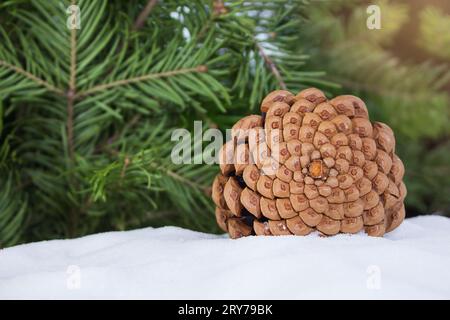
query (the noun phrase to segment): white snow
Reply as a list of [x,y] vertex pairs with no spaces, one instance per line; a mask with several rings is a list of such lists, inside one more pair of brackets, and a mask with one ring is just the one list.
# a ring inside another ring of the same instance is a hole
[[408,219],[396,230],[382,238],[372,238],[363,234],[353,235],[340,235],[328,238],[312,235],[305,237],[249,237],[231,241],[226,236],[209,235],[173,227],[157,228],[147,228],[133,231],[104,233],[71,240],[55,240],[27,244],[0,250],[0,299],[26,298],[93,299],[105,298],[168,299],[265,299],[354,298],[358,299],[425,298],[450,299],[450,219],[436,216],[428,216]]

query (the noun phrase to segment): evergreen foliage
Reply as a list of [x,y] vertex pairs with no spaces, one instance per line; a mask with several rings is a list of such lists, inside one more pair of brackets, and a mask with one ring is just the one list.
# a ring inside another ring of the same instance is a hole
[[[271,90],[284,87],[296,92],[306,87],[315,86],[334,94],[344,92],[366,97],[372,118],[386,122],[398,132],[398,148],[407,168],[408,203],[410,208],[421,212],[450,211],[450,180],[449,104],[448,39],[444,35],[435,43],[435,30],[448,25],[448,15],[432,7],[423,12],[420,37],[417,45],[430,52],[430,61],[415,64],[399,59],[389,49],[399,29],[408,17],[407,6],[385,1],[381,3],[389,17],[381,31],[368,31],[365,25],[367,1],[333,1],[321,2],[301,0],[218,1],[186,0],[83,0],[75,1],[8,0],[0,2],[0,247],[29,241],[78,236],[96,232],[172,224],[210,232],[217,232],[208,191],[216,167],[205,165],[174,165],[170,160],[172,128],[193,129],[193,120],[202,120],[206,127],[229,128],[236,120],[256,109],[263,96]],[[79,5],[81,13],[81,29],[69,30],[66,25],[69,15],[66,11],[71,4]]]
[[[237,1],[225,6],[222,1],[107,1],[11,0],[0,3],[0,36],[1,166],[0,239],[3,246],[25,241],[77,236],[95,232],[170,223],[205,231],[216,231],[208,193],[213,167],[197,165],[174,166],[169,159],[171,147],[170,135],[172,128],[190,128],[194,119],[203,120],[206,125],[225,128],[249,109],[255,107],[267,91],[284,85],[297,89],[313,84],[320,85],[320,73],[301,70],[307,56],[292,51],[297,40],[295,32],[303,22],[297,10],[303,1]],[[72,4],[78,5],[81,12],[81,30],[68,30],[66,9]],[[275,72],[274,63],[283,75],[283,79]],[[269,56],[270,48],[277,53]]]

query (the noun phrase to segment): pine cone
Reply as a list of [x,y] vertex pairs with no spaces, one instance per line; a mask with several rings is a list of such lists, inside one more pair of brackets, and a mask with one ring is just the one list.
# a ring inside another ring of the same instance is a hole
[[223,146],[219,154],[221,173],[215,178],[212,188],[212,197],[216,207],[217,224],[233,238],[251,235],[306,235],[316,230],[325,235],[334,235],[338,233],[356,233],[364,229],[369,236],[381,236],[399,226],[405,216],[404,199],[406,195],[406,188],[403,182],[404,168],[403,163],[395,153],[395,140],[393,132],[387,125],[379,122],[370,123],[365,103],[359,98],[349,95],[340,96],[328,101],[322,91],[310,87],[296,95],[284,90],[277,90],[266,96],[261,105],[262,115],[250,115],[238,121],[232,128],[232,139]]

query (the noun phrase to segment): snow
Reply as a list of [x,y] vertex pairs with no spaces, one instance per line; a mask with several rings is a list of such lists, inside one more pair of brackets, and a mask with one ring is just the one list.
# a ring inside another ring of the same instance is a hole
[[44,241],[0,250],[0,299],[30,298],[51,299],[98,299],[102,298],[121,299],[278,299],[345,298],[368,299],[425,298],[450,299],[450,219],[437,216],[428,216],[408,219],[397,229],[383,238],[372,238],[363,234],[346,235],[324,238],[315,234],[305,237],[286,236],[280,237],[250,237],[232,240],[223,235],[211,235],[173,227],[149,228],[124,232],[112,232],[88,236],[79,239]]

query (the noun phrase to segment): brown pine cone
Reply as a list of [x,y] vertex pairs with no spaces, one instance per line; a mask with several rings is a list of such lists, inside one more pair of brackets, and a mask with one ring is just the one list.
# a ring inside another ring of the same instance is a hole
[[238,121],[232,128],[232,139],[223,146],[219,155],[221,173],[215,178],[212,188],[212,197],[216,207],[216,218],[219,226],[233,238],[251,235],[306,235],[316,230],[325,235],[334,235],[338,233],[356,233],[364,229],[369,236],[381,236],[399,226],[405,216],[404,199],[406,195],[406,188],[403,182],[404,165],[395,153],[395,140],[393,132],[387,125],[379,122],[370,123],[365,103],[355,96],[343,95],[328,101],[323,92],[315,88],[309,88],[294,95],[286,90],[277,90],[266,96],[261,105],[262,116],[250,115]]

